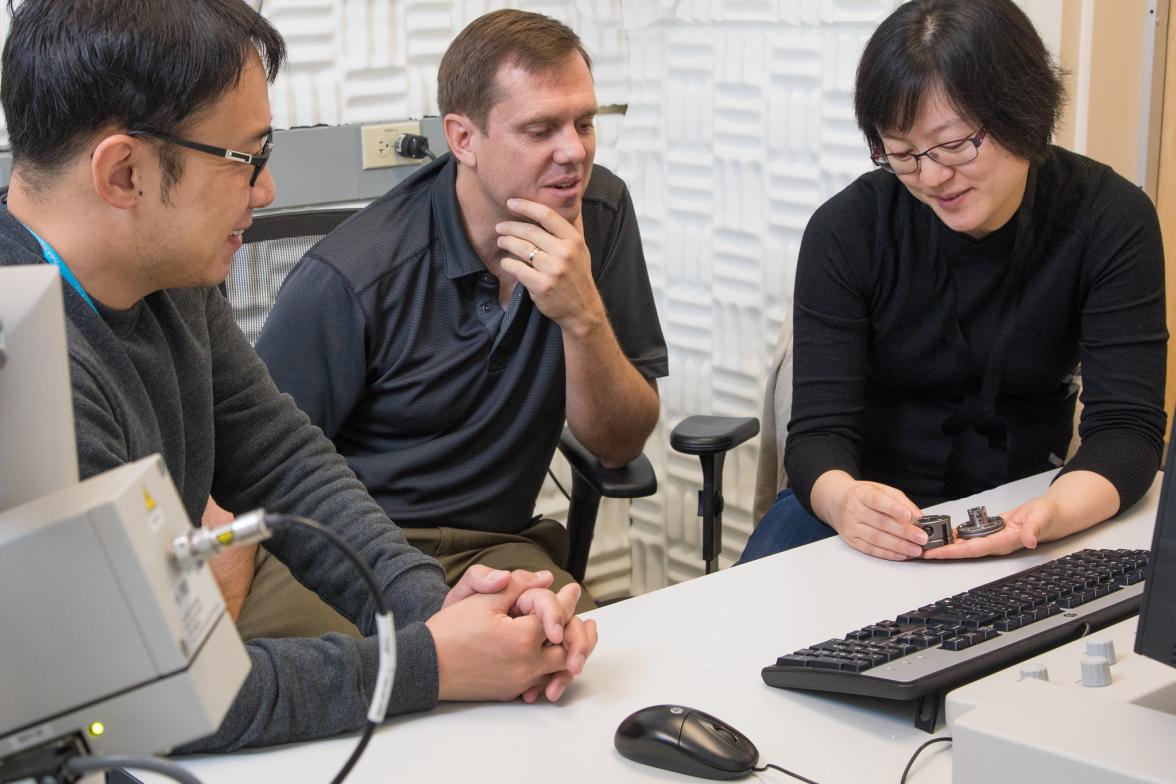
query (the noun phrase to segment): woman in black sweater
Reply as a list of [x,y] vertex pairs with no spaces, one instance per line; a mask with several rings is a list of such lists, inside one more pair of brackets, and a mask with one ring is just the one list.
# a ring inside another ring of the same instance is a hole
[[[924,557],[953,558],[1008,553],[1087,528],[1132,505],[1148,490],[1159,464],[1165,423],[1163,405],[1166,341],[1162,245],[1154,206],[1141,191],[1106,166],[1049,144],[1063,98],[1059,72],[1027,17],[1011,0],[916,0],[897,9],[870,38],[858,68],[854,110],[878,170],[864,175],[820,208],[808,224],[801,247],[794,294],[794,399],[785,457],[790,484],[752,534],[743,561],[837,534],[862,552],[894,560],[921,557],[926,535],[911,522],[923,506],[975,493],[1062,465],[1046,493],[1003,514],[1007,527],[999,533],[927,551]],[[1079,366],[1083,401],[1079,450],[1062,466],[1072,435]]]

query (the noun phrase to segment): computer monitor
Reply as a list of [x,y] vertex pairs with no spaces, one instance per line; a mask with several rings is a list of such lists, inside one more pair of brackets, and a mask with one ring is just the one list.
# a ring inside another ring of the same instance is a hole
[[61,283],[57,268],[47,265],[0,267],[0,512],[78,483],[78,468]]
[[1173,432],[1170,436],[1161,491],[1137,630],[1135,645],[1135,652],[1176,668],[1176,465],[1173,461],[1176,447],[1176,418],[1174,418]]

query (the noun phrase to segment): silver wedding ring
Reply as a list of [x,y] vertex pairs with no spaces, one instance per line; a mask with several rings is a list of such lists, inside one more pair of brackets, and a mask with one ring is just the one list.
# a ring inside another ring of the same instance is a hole
[[540,252],[540,248],[536,246],[527,254],[526,262],[529,266],[533,266],[533,261],[536,255]]

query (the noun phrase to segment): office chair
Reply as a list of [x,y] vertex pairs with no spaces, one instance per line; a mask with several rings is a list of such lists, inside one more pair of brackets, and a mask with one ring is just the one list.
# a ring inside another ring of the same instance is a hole
[[[356,212],[357,207],[315,209],[258,216],[244,234],[244,244],[233,259],[230,274],[222,287],[232,306],[235,319],[251,343],[255,343],[286,276],[310,247]],[[606,469],[565,427],[558,446],[573,471],[567,524],[570,546],[565,568],[579,582],[583,582],[601,498],[635,498],[653,495],[658,484],[650,461],[643,455],[620,469]],[[703,517],[703,556],[708,574],[715,569],[721,548],[722,492],[722,468],[726,452],[755,435],[759,427],[757,419],[694,416],[682,421],[671,434],[671,444],[679,451],[700,456],[705,484],[699,499],[699,515]]]
[[252,346],[255,343],[286,277],[308,249],[357,211],[356,207],[344,208],[330,208],[257,216],[243,235],[244,244],[233,258],[229,275],[222,287],[232,306],[235,319]]

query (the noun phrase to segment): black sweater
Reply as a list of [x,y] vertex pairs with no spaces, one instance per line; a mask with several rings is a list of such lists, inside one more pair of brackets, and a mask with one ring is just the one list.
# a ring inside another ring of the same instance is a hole
[[862,176],[818,210],[806,228],[800,252],[795,289],[794,401],[785,458],[790,484],[807,509],[814,481],[832,468],[900,488],[921,506],[976,493],[1060,465],[1071,438],[1076,386],[1071,379],[1081,362],[1083,408],[1079,430],[1082,446],[1061,471],[1090,470],[1114,484],[1123,510],[1145,494],[1159,465],[1165,424],[1163,402],[1167,333],[1165,325],[1163,251],[1155,208],[1140,190],[1102,164],[1055,147],[1044,162],[1032,167],[1022,209],[1006,226],[978,241],[950,230],[892,175],[879,171]]

